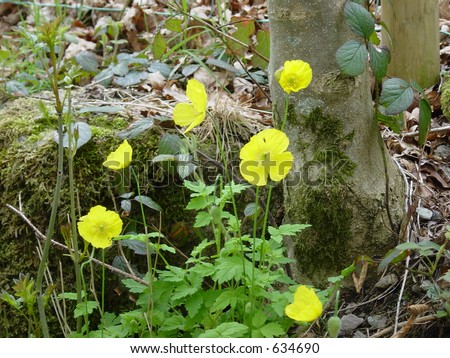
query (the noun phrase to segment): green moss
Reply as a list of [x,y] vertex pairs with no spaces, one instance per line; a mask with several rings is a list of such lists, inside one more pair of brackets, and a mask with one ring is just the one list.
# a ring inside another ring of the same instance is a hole
[[442,87],[441,94],[441,106],[443,113],[448,120],[450,120],[450,77],[447,77]]
[[311,228],[302,232],[296,242],[296,255],[298,259],[300,271],[312,279],[317,278],[317,282],[323,281],[323,277],[318,277],[324,272],[338,271],[346,264],[341,261],[347,256],[349,243],[352,238],[351,226],[353,213],[348,195],[349,191],[347,183],[354,173],[356,164],[350,160],[345,150],[353,138],[353,133],[344,134],[342,123],[340,119],[325,115],[320,108],[316,108],[306,117],[302,118],[300,125],[300,139],[297,145],[297,149],[303,157],[303,171],[302,180],[299,187],[295,192],[295,199],[291,200],[291,212],[296,213],[295,221],[311,224]]

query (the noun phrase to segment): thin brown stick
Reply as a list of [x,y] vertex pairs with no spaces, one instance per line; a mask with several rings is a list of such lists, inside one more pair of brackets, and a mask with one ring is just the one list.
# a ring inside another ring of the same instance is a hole
[[[449,133],[450,135],[450,126],[444,126],[442,127],[434,128],[430,129],[428,135],[433,134],[445,134]],[[408,138],[415,137],[419,136],[419,131],[413,131],[415,132],[411,132],[403,134],[402,135],[403,138]]]
[[[368,337],[371,338],[379,338],[391,333],[394,329],[394,326],[392,326],[384,329]],[[432,315],[427,315],[429,316],[425,316],[417,318],[414,323],[419,324],[428,322],[433,321],[437,319],[436,316]],[[409,321],[406,321],[398,323],[398,327],[402,327],[406,325]]]

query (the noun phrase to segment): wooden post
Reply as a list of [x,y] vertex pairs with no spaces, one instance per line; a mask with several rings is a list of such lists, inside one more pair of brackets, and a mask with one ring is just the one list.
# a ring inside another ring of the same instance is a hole
[[391,61],[388,72],[388,76],[393,77],[397,77],[409,81],[413,80],[418,83],[421,87],[426,88],[431,87],[439,81],[440,66],[439,43],[439,0],[383,0],[382,5],[382,20],[387,26],[389,33],[383,29],[382,34],[382,41],[391,51]]

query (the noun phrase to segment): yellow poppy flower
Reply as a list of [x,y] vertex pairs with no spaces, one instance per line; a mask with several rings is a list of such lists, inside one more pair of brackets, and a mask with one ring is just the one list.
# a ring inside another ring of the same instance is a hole
[[132,148],[128,142],[126,140],[113,152],[108,155],[107,160],[102,164],[112,170],[119,170],[128,167],[132,160]]
[[243,178],[252,184],[259,186],[263,186],[267,184],[267,177],[274,181],[279,181],[286,177],[288,173],[291,169],[293,164],[293,157],[292,153],[286,150],[289,144],[289,140],[285,133],[276,129],[266,129],[251,137],[250,141],[241,148],[240,155],[241,162],[240,165],[240,171]]
[[198,125],[206,118],[207,96],[205,88],[203,84],[195,79],[192,79],[187,82],[186,95],[191,103],[180,103],[175,106],[173,113],[173,119],[176,124],[183,127],[188,126],[184,133],[188,132]]
[[288,94],[293,91],[293,92],[297,92],[302,89],[308,87],[312,80],[312,69],[308,63],[300,60],[294,60],[290,61],[286,61],[283,67],[275,72],[275,77],[284,91]]
[[116,212],[108,210],[104,207],[100,205],[91,208],[88,214],[80,218],[77,224],[79,233],[83,238],[86,241],[90,243],[97,248],[105,248],[110,246],[112,242],[112,238],[121,234],[123,222],[120,217]]
[[285,307],[285,314],[289,317],[297,321],[311,322],[318,318],[322,313],[322,304],[313,289],[302,285],[297,288],[294,297],[294,302],[290,304]]

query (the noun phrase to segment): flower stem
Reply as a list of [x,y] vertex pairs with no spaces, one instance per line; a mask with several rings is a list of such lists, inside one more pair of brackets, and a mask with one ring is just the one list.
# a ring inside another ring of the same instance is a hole
[[89,335],[89,326],[88,311],[88,307],[87,290],[85,281],[84,276],[82,273],[85,265],[91,262],[94,256],[95,252],[95,248],[93,246],[91,254],[88,260],[82,263],[80,269],[82,285],[84,293],[85,309],[84,315],[85,321],[85,334],[87,338]]
[[256,255],[256,238],[257,228],[258,216],[259,194],[259,186],[256,186],[255,195],[255,208],[253,226],[253,232],[252,255],[252,266],[251,279],[250,302],[250,321],[249,326],[252,331],[252,320],[254,308],[255,299],[254,295],[254,291],[255,285],[254,286],[255,277]]
[[139,200],[142,219],[143,220],[145,239],[146,248],[147,264],[147,268],[149,277],[148,279],[149,295],[147,313],[147,317],[150,317],[149,329],[150,337],[152,334],[152,314],[148,314],[153,311],[153,302],[152,295],[153,297],[152,285],[153,277],[152,266],[152,262],[149,242],[148,233],[148,229],[146,220],[145,213],[141,198],[141,194],[139,181],[136,173],[130,164],[130,169],[133,177],[136,183],[137,193],[140,200]]
[[102,249],[102,284],[101,291],[102,289],[101,306],[101,338],[103,338],[104,332],[104,317],[105,297],[105,251],[106,250]]
[[265,259],[265,244],[266,240],[265,239],[265,234],[267,227],[268,218],[270,202],[271,200],[272,190],[273,186],[269,185],[268,195],[266,204],[264,217],[263,222],[261,238],[260,261],[261,268],[263,264]]

